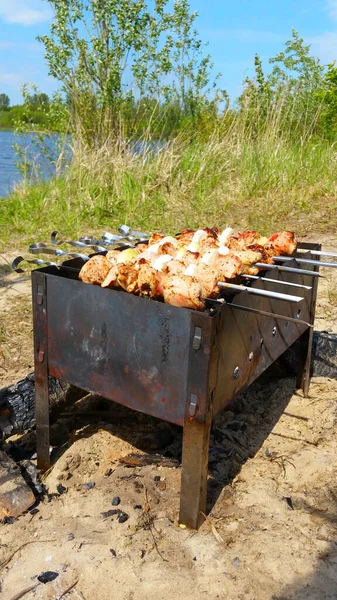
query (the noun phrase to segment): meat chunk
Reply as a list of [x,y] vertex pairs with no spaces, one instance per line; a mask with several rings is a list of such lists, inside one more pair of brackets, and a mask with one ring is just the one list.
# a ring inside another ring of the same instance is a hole
[[118,269],[119,267],[117,263],[111,267],[106,277],[103,282],[102,281],[101,287],[106,288],[119,288],[119,285],[117,281]]
[[219,275],[217,271],[213,268],[209,266],[204,263],[200,263],[194,270],[193,276],[196,280],[200,282],[202,289],[202,297],[209,298],[216,298],[220,292],[220,288],[216,285],[219,280]]
[[163,276],[161,272],[157,270],[147,263],[144,263],[139,266],[138,277],[138,288],[140,296],[145,296],[156,299],[163,297],[163,288],[162,286]]
[[101,285],[105,279],[109,272],[111,267],[108,261],[105,256],[100,255],[96,255],[89,259],[83,266],[79,274],[79,279],[83,282],[96,285]]
[[294,233],[290,231],[282,231],[272,235],[268,240],[269,244],[276,250],[275,254],[284,255],[292,255],[295,251],[297,247],[297,242]]
[[252,245],[259,245],[264,246],[269,240],[263,236],[259,233],[255,231],[248,231],[246,232],[240,232],[235,234],[230,237],[226,245],[232,250],[236,251],[245,250]]
[[233,280],[241,276],[244,272],[244,266],[242,262],[239,257],[234,254],[231,252],[224,256],[219,254],[212,266],[217,274],[219,281]]
[[200,283],[196,279],[191,276],[184,275],[174,276],[167,275],[164,279],[163,283],[164,301],[169,304],[174,306],[193,309],[196,310],[201,310],[204,308],[204,304],[200,298],[202,294],[202,288]]
[[139,293],[138,281],[139,265],[138,263],[127,262],[125,263],[120,263],[118,266],[116,276],[116,281],[119,287],[120,287],[129,293]]

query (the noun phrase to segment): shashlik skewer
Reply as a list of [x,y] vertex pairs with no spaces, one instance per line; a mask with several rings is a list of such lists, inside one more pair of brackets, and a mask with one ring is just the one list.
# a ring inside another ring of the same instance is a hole
[[217,284],[220,288],[233,290],[234,291],[245,291],[249,293],[249,294],[263,296],[275,299],[297,303],[305,299],[302,297],[265,290],[260,289],[256,288],[252,288],[247,286],[234,284],[226,282],[218,282]]
[[306,264],[316,266],[328,267],[333,268],[337,268],[337,263],[331,262],[319,261],[308,259],[303,259],[295,257],[283,257],[276,256],[272,259],[278,262],[288,261],[295,260],[297,263],[302,264]]
[[254,280],[260,280],[266,282],[270,282],[275,284],[286,285],[293,287],[301,288],[307,290],[311,290],[313,286],[308,286],[291,282],[263,277],[256,276],[254,275],[244,274],[243,277],[247,279]]
[[296,253],[305,253],[310,252],[311,254],[321,256],[325,256],[337,258],[337,253],[333,252],[325,251],[310,250],[302,248],[297,248]]
[[277,319],[304,325],[307,327],[312,328],[315,326],[302,320],[287,316],[268,312],[261,310],[232,303],[228,305],[234,308],[241,310],[258,314],[264,316],[271,317]]
[[307,270],[299,268],[288,267],[279,265],[262,263],[255,263],[255,266],[262,270],[277,269],[281,272],[286,272],[300,274],[305,275],[309,275],[313,277],[324,277],[316,271]]

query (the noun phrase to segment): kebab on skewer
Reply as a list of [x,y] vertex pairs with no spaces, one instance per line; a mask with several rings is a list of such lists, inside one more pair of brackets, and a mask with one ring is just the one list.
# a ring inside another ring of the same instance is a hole
[[259,271],[255,263],[273,263],[272,257],[276,255],[292,255],[296,248],[296,241],[293,233],[287,231],[276,233],[268,239],[255,231],[236,233],[230,228],[225,229],[221,234],[217,228],[202,230],[185,230],[175,236],[165,236],[156,232],[150,238],[148,244],[139,244],[133,249],[108,251],[106,256],[94,256],[82,267],[79,278],[85,282],[124,290],[131,293],[156,299],[161,299],[172,305],[201,310],[205,307],[201,298],[214,298],[220,293],[217,281],[232,282],[239,281],[243,274],[257,275]]

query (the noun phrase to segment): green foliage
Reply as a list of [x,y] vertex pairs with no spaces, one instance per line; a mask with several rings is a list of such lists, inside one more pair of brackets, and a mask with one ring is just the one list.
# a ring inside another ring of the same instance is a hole
[[325,70],[318,59],[310,55],[310,46],[304,44],[297,31],[293,30],[291,39],[285,43],[285,49],[269,60],[272,69],[268,74],[264,73],[260,58],[256,54],[255,61],[255,78],[251,79],[247,78],[245,82],[245,89],[239,100],[239,107],[245,118],[247,125],[257,131],[273,122],[273,134],[277,130],[282,135],[302,138],[313,135],[319,130],[322,107],[319,97],[319,92],[324,86]]
[[3,93],[1,93],[0,96],[0,110],[8,110],[10,105],[10,100],[7,94]]
[[214,84],[210,83],[210,71],[212,67],[210,56],[203,54],[203,45],[194,27],[197,13],[191,13],[188,0],[175,0],[171,11],[167,10],[168,0],[157,0],[150,2],[138,0],[50,0],[55,14],[50,33],[39,38],[43,42],[50,74],[62,83],[62,92],[66,95],[72,133],[89,146],[104,144],[107,139],[119,137],[125,133],[124,126],[130,134],[130,123],[135,122],[135,115],[147,113],[154,108],[152,123],[157,122],[158,106],[163,104],[164,115],[168,106],[170,114],[175,113],[178,121],[187,116],[196,122],[209,100],[210,89]]

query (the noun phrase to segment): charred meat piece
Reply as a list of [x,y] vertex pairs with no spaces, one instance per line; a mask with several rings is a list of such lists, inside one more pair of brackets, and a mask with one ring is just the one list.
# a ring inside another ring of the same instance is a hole
[[130,293],[138,293],[139,290],[138,285],[139,263],[127,262],[125,263],[120,263],[117,268],[116,281],[119,286],[126,291]]
[[163,290],[162,283],[163,277],[162,273],[154,268],[150,264],[146,263],[139,265],[138,278],[138,289],[140,295],[145,296],[152,298],[163,298]]
[[79,279],[83,282],[96,285],[101,285],[105,279],[109,272],[111,267],[105,256],[100,255],[96,255],[89,259],[83,266],[79,274]]
[[157,233],[153,233],[155,234],[152,234],[149,240],[148,245],[150,246],[154,244],[156,244],[162,240],[165,236],[163,234]]
[[240,232],[235,234],[230,237],[226,245],[233,251],[238,251],[245,250],[252,245],[257,245],[264,246],[268,241],[268,239],[264,237],[259,233],[255,231],[249,231],[245,232]]
[[181,232],[175,235],[175,238],[178,242],[179,249],[180,248],[184,247],[190,244],[196,231],[194,230],[186,229]]
[[292,255],[295,251],[297,247],[297,242],[294,233],[290,231],[282,231],[272,235],[268,240],[269,243],[276,252],[273,254],[285,255]]
[[201,310],[204,308],[204,304],[200,298],[202,294],[202,286],[194,277],[185,275],[167,275],[163,281],[164,302],[174,306],[193,309],[196,310]]

